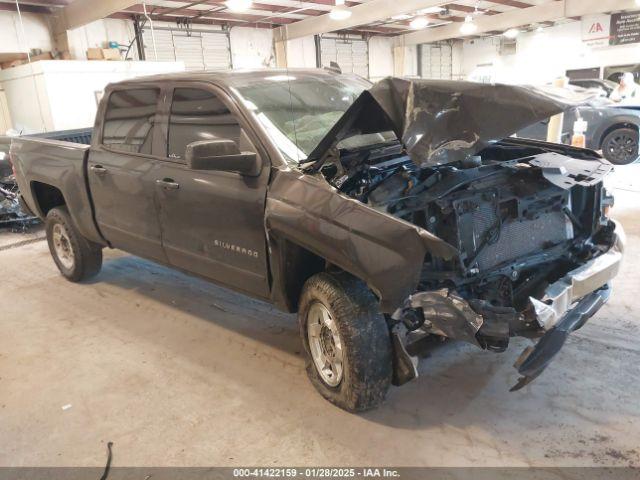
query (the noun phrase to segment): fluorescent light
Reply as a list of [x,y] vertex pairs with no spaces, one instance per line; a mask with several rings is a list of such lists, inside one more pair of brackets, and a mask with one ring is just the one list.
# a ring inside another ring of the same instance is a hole
[[476,32],[478,27],[477,26],[473,21],[473,16],[469,15],[465,17],[465,21],[464,22],[460,28],[460,32],[465,35],[469,35],[474,33]]
[[413,17],[410,16],[412,15],[404,14],[400,14],[391,17],[392,20],[402,21],[403,20],[407,20]]
[[518,36],[520,32],[518,29],[514,28],[510,28],[503,33],[503,36],[510,39],[514,39]]
[[329,13],[330,18],[334,20],[345,20],[351,16],[352,12],[348,9],[344,8],[345,0],[335,0],[335,6]]
[[225,3],[228,9],[235,12],[243,12],[249,9],[252,5],[252,0],[227,0]]
[[345,20],[349,18],[352,14],[352,12],[348,9],[338,7],[334,7],[329,13],[330,18],[334,20]]
[[416,30],[425,28],[429,24],[429,20],[425,17],[421,16],[415,18],[411,21],[409,25],[412,29],[416,29]]
[[420,9],[418,13],[423,14],[436,14],[440,13],[445,10],[445,8],[440,6],[435,6],[433,7],[429,7],[421,10]]

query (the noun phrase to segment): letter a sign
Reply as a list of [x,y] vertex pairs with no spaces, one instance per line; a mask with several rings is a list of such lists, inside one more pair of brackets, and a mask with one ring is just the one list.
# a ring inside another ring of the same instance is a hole
[[611,20],[610,15],[606,15],[596,15],[584,16],[582,19],[582,39],[584,43],[591,47],[601,47],[609,45],[610,31],[610,26]]

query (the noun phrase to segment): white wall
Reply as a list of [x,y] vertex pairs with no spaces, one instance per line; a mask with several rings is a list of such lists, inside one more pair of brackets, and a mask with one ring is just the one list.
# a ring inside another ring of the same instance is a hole
[[640,63],[640,45],[610,46],[598,48],[590,48],[582,42],[581,29],[581,22],[577,21],[548,28],[541,33],[533,33],[521,34],[517,39],[517,53],[513,55],[499,55],[500,38],[496,37],[471,41],[464,41],[463,48],[461,74],[470,80],[490,80],[495,82],[541,84],[549,82],[561,75],[565,74],[566,70],[573,69],[635,63]]
[[369,39],[369,76],[371,81],[377,81],[388,76],[392,76],[394,72],[393,41],[390,37],[384,37],[374,36]]
[[232,59],[232,64],[234,68],[262,68],[275,66],[275,56],[273,48],[273,30],[264,28],[234,27],[230,31],[230,44]]
[[[36,48],[45,51],[53,51],[55,46],[52,38],[48,15],[22,13],[26,42],[23,38],[22,32],[17,12],[0,11],[0,53],[13,53],[26,52]],[[86,59],[86,52],[88,47],[96,47],[105,48],[108,41],[115,41],[121,44],[128,44],[134,38],[133,22],[127,20],[105,19],[94,22],[82,27],[68,32],[69,44],[69,49],[73,59]],[[136,53],[135,45],[131,52]]]
[[317,65],[315,40],[314,36],[309,36],[286,41],[287,57],[287,63],[290,68],[316,68]]
[[48,60],[31,63],[0,71],[0,84],[5,91],[14,128],[25,133],[33,133],[89,127],[93,125],[99,97],[107,84],[138,76],[185,70],[183,62],[141,62]]
[[413,77],[418,75],[417,49],[417,45],[404,46],[404,58],[403,71],[402,76],[409,77]]
[[4,135],[8,130],[13,128],[13,126],[9,110],[8,103],[4,90],[0,86],[0,135]]
[[26,40],[22,37],[22,32],[17,12],[4,11],[0,11],[0,53],[10,53],[27,52],[33,49],[40,49],[44,51],[51,51],[53,46],[49,26],[46,17],[41,15],[26,13],[22,14]]
[[[88,48],[106,48],[108,42],[112,41],[117,42],[122,45],[129,45],[134,38],[134,31],[133,22],[129,20],[113,19],[103,19],[91,23],[79,28],[68,31],[69,50],[73,59],[86,59],[86,53]],[[137,58],[137,49],[134,43],[132,46],[129,58]]]

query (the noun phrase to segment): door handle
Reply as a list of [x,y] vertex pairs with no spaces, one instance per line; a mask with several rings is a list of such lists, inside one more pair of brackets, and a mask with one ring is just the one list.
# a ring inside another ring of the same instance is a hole
[[167,190],[174,190],[179,189],[180,185],[177,183],[173,181],[175,180],[168,178],[167,178],[160,180],[161,179],[156,180],[156,184]]
[[107,169],[100,165],[94,165],[90,167],[91,171],[92,171],[98,175],[102,175],[107,173]]

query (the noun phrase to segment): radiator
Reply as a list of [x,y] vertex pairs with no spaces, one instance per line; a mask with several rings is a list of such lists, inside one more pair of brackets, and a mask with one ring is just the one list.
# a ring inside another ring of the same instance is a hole
[[[490,243],[485,246],[477,257],[477,264],[481,271],[489,269],[506,262],[513,261],[544,250],[548,248],[573,238],[573,229],[570,221],[562,211],[542,213],[535,219],[509,220],[503,222],[498,237],[493,239],[494,243]],[[477,210],[465,217],[468,222],[469,218],[473,223],[472,238],[468,238],[463,247],[469,256],[480,246],[488,231],[496,226],[498,220],[495,206],[488,202],[482,202]]]

